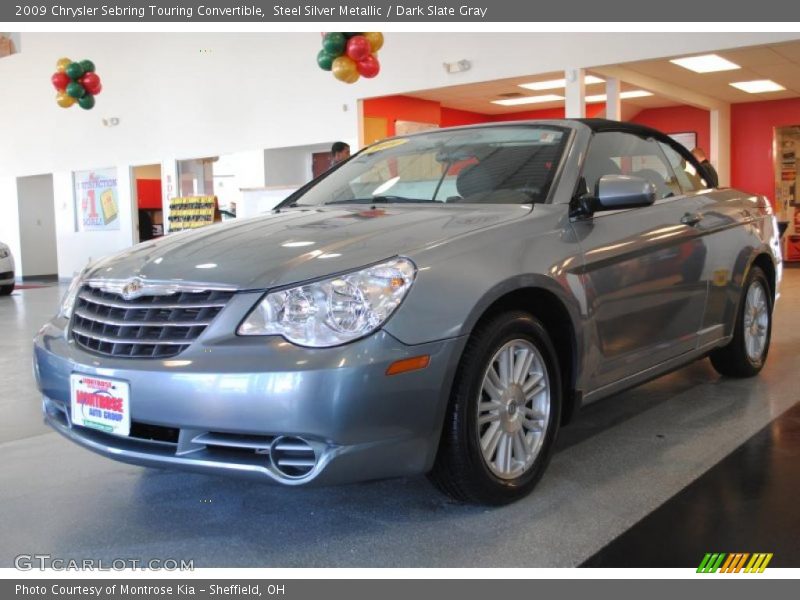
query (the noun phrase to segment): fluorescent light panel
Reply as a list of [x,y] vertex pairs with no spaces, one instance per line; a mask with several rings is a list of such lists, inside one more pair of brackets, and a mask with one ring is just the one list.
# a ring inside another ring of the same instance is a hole
[[740,66],[716,54],[707,54],[709,55],[694,56],[675,59],[670,60],[672,63],[697,73],[706,73],[733,70],[740,69]]
[[[537,91],[565,88],[566,86],[566,80],[562,78],[552,80],[519,84],[519,87]],[[604,83],[605,80],[592,75],[587,75],[584,80],[585,85]]]
[[549,95],[528,96],[498,100],[492,100],[491,103],[506,106],[512,106],[560,101],[564,100],[564,97],[560,95],[548,94]]
[[[625,99],[638,98],[652,96],[653,93],[643,90],[631,90],[629,91],[624,91],[619,94],[621,99]],[[586,96],[584,100],[588,103],[592,103],[603,102],[607,100],[607,95],[605,94]]]
[[729,85],[745,92],[753,94],[760,93],[782,91],[786,89],[785,87],[771,80],[754,80],[752,81],[746,81],[730,83]]

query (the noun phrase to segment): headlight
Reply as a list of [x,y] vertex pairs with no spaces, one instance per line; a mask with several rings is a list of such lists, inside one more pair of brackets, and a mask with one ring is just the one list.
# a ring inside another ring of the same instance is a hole
[[71,317],[74,306],[81,283],[83,273],[82,273],[75,276],[71,282],[66,293],[62,299],[59,311],[59,316],[68,319]]
[[405,297],[415,278],[416,266],[407,258],[396,258],[391,260],[353,272],[308,284],[267,294],[239,327],[238,335],[280,335],[295,344],[314,347],[330,347],[350,342],[373,332],[387,320]]
[[8,257],[10,253],[7,247],[0,247],[0,259],[4,259]]

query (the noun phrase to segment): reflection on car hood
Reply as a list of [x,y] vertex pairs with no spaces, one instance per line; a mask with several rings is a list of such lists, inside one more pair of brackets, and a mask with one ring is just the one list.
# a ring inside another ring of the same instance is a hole
[[138,245],[124,252],[102,260],[91,268],[87,276],[94,278],[122,279],[137,276],[147,280],[175,280],[232,285],[242,289],[260,289],[298,282],[362,266],[397,255],[409,255],[415,250],[528,214],[531,206],[496,205],[492,206],[351,206],[294,209],[250,219],[208,227],[198,231],[172,234],[162,239]]

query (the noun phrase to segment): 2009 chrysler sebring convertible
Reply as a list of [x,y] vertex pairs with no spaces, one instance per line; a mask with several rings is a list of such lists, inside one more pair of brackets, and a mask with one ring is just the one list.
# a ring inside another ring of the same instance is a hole
[[47,423],[71,440],[110,458],[142,465],[254,476],[288,485],[341,482],[427,473],[440,488],[458,499],[489,504],[507,503],[528,493],[544,473],[559,429],[581,405],[606,397],[706,356],[723,376],[744,377],[758,374],[768,355],[773,307],[782,274],[777,226],[768,200],[733,189],[708,189],[703,168],[684,148],[659,132],[639,126],[602,120],[562,120],[448,129],[378,142],[294,193],[271,214],[148,242],[91,265],[72,282],[57,315],[35,336],[35,371]]

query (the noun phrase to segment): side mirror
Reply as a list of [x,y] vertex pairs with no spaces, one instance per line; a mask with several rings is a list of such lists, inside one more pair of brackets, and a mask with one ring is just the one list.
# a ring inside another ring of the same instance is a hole
[[656,198],[656,188],[654,184],[640,177],[623,175],[603,175],[597,183],[593,202],[595,210],[613,210],[649,206],[653,204]]

